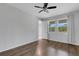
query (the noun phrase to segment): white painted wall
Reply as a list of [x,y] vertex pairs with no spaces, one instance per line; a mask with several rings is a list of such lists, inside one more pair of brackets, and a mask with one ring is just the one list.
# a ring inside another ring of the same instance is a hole
[[[79,45],[79,26],[78,28],[79,22],[79,11],[73,11],[75,12],[71,12],[69,13],[56,16],[47,18],[42,20],[46,21],[44,20],[48,21],[49,20],[56,20],[60,19],[64,16],[68,16],[68,32],[66,33],[61,33],[57,31],[55,32],[49,32],[47,33],[48,35],[49,40],[52,40],[61,42],[68,43],[72,44]],[[46,28],[43,29],[46,31]],[[46,22],[46,24],[47,24],[47,23]]]
[[38,35],[39,39],[48,39],[48,34],[47,36],[48,28],[47,21],[45,21],[39,20],[38,24],[39,22],[38,32],[39,30]]
[[14,7],[9,6],[6,4],[0,4],[0,51],[2,51],[17,47],[18,46],[32,42],[36,41],[38,38],[38,22],[37,18],[32,15],[30,15]]
[[74,36],[75,40],[74,44],[79,45],[79,12],[76,12],[74,15],[74,29],[75,27],[74,32],[75,30],[74,34],[76,34]]
[[39,40],[42,39],[42,21],[40,20],[38,20],[38,38]]
[[45,21],[42,21],[42,38],[44,39],[48,39],[48,24],[47,23],[49,22]]

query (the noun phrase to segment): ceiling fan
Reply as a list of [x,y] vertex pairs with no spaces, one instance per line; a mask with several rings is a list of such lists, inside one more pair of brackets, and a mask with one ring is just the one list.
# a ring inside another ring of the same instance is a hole
[[41,13],[43,11],[47,13],[48,13],[48,9],[55,9],[57,7],[55,6],[46,7],[48,6],[48,3],[44,3],[44,6],[42,7],[38,6],[34,6],[34,7],[43,9],[41,10],[37,13]]

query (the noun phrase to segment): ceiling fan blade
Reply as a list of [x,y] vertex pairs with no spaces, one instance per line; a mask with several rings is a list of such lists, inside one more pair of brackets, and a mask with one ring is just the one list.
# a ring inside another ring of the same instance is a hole
[[40,13],[44,10],[40,10],[39,13]]
[[55,6],[50,6],[52,7],[47,7],[47,9],[53,9],[57,7]]
[[48,3],[44,3],[44,4],[43,8],[47,8]]
[[37,8],[41,8],[43,7],[37,6],[33,6]]

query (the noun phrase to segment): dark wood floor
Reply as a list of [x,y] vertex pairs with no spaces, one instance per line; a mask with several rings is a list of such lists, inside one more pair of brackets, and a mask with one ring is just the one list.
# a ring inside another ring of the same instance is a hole
[[37,45],[37,41],[33,42],[32,43],[21,46],[17,47],[13,49],[11,49],[6,51],[0,52],[0,56],[33,56],[35,53]]
[[41,40],[31,43],[30,44],[21,46],[10,50],[5,51],[0,53],[0,56],[79,56],[79,46],[77,46],[69,44],[62,43],[48,40],[42,39],[44,40]]
[[[76,45],[62,43],[53,41],[50,41],[49,39],[48,44],[48,50],[49,54],[47,55],[51,55],[52,57],[52,55],[59,56],[79,56],[79,46],[74,46]],[[50,51],[50,49],[54,51],[55,52]],[[51,53],[53,54],[50,54]]]

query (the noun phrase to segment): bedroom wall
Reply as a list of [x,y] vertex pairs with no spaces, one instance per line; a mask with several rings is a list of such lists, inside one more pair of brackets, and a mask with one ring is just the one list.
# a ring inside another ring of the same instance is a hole
[[[79,26],[78,28],[79,22],[79,10],[76,10],[78,11],[74,11],[69,13],[64,14],[51,17],[43,19],[45,22],[49,20],[59,20],[64,17],[67,16],[68,18],[68,32],[66,33],[61,33],[57,31],[55,32],[47,32],[47,35],[50,41],[51,40],[62,42],[67,43],[78,45],[79,45]],[[47,28],[43,29],[46,31],[45,29]],[[46,24],[47,24],[47,23],[46,22]]]
[[75,30],[74,28],[74,33],[72,34],[76,34],[74,36],[75,40],[74,44],[79,45],[79,11],[77,12],[75,12],[74,15],[74,26]]
[[38,22],[37,18],[32,15],[31,15],[20,10],[14,7],[10,6],[6,4],[0,4],[0,52],[6,50],[13,48],[14,48],[21,45],[28,44],[28,43],[36,41],[38,38]]

